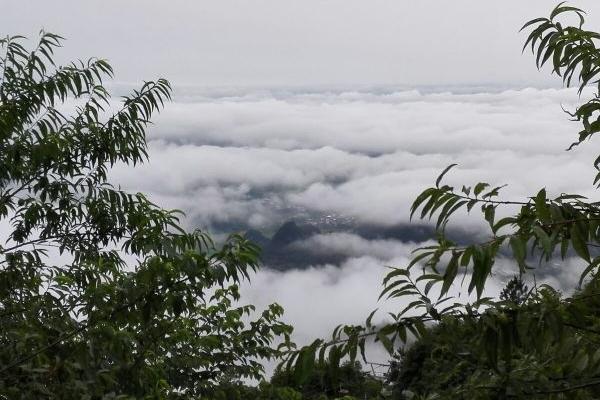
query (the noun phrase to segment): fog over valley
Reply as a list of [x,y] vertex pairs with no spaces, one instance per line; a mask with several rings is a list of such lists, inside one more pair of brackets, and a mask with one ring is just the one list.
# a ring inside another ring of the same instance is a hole
[[[418,193],[434,183],[436,176],[451,163],[460,164],[445,177],[451,185],[484,181],[497,186],[506,184],[501,197],[519,200],[546,185],[551,196],[566,193],[593,194],[593,176],[588,167],[595,157],[591,146],[565,151],[574,139],[573,130],[578,128],[560,108],[572,109],[579,99],[575,89],[510,89],[461,87],[452,91],[447,88],[363,91],[267,90],[256,92],[231,89],[220,95],[217,90],[182,90],[181,101],[176,90],[174,101],[164,109],[149,132],[150,162],[138,168],[115,168],[113,178],[127,189],[148,193],[155,202],[186,211],[185,225],[203,228],[220,237],[233,231],[242,232],[263,247],[263,266],[246,289],[248,303],[263,305],[276,300],[283,305],[300,341],[329,333],[334,326],[344,322],[360,323],[375,306],[386,265],[405,266],[412,250],[421,243],[434,237],[433,223],[409,220],[409,207]],[[459,242],[487,236],[476,209],[473,216],[458,213],[449,223],[450,236]],[[573,265],[573,275],[548,265],[537,272],[539,279],[550,279],[569,292],[575,287],[578,265]],[[498,291],[513,273],[495,273]]]

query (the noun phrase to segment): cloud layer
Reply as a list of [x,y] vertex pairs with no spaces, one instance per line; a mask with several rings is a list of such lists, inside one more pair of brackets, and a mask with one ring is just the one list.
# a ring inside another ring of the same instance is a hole
[[575,138],[579,125],[570,121],[559,107],[573,108],[579,99],[573,90],[526,90],[491,93],[454,94],[449,92],[425,94],[415,90],[380,94],[351,92],[276,95],[262,94],[241,94],[222,97],[197,95],[167,106],[149,135],[151,162],[140,169],[117,169],[114,176],[126,186],[153,193],[166,203],[186,210],[194,223],[209,226],[215,222],[234,221],[265,229],[290,208],[321,213],[334,212],[353,217],[364,223],[390,225],[408,222],[408,207],[418,192],[432,183],[439,172],[451,162],[461,165],[447,177],[452,184],[473,183],[482,180],[495,184],[510,184],[504,191],[508,197],[528,196],[545,185],[552,194],[575,191],[591,194],[593,149],[588,145],[570,152],[563,151]]
[[[434,181],[439,172],[450,163],[460,163],[446,178],[454,186],[484,180],[493,184],[510,184],[504,191],[506,198],[521,199],[546,186],[549,193],[576,192],[593,196],[591,164],[596,155],[592,146],[583,146],[570,152],[563,151],[575,138],[580,126],[569,120],[559,107],[573,108],[580,100],[573,90],[529,89],[498,92],[422,92],[415,90],[396,92],[251,93],[187,94],[166,107],[149,134],[150,163],[138,169],[116,168],[112,176],[126,188],[148,192],[156,202],[187,211],[186,224],[221,230],[253,227],[269,234],[288,218],[309,215],[334,215],[346,217],[359,224],[384,228],[410,222],[408,209],[415,196]],[[244,290],[245,301],[261,306],[277,300],[286,308],[286,318],[296,326],[296,340],[302,344],[317,336],[327,336],[338,323],[360,323],[375,306],[393,309],[399,304],[376,304],[385,265],[405,265],[415,244],[389,239],[368,239],[349,232],[323,232],[294,245],[304,251],[343,254],[345,260],[339,265],[314,266],[306,270],[282,272],[263,269]],[[569,263],[540,271],[540,278],[571,291],[582,266]],[[496,275],[488,291],[498,294],[513,270],[509,263],[499,260]],[[458,228],[475,231],[481,226],[480,217],[465,216],[454,219]],[[384,354],[375,352],[372,359],[385,360]]]

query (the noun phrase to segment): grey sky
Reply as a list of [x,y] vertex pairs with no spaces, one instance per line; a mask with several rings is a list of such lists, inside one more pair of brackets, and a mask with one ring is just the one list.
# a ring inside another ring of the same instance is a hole
[[[61,55],[66,59],[93,56],[109,58],[117,72],[117,80],[137,82],[163,75],[178,85],[288,85],[453,84],[556,85],[546,74],[538,74],[529,56],[521,56],[520,49],[524,36],[516,32],[525,20],[548,14],[557,1],[539,0],[532,1],[430,0],[411,1],[403,0],[223,0],[213,1],[181,0],[159,1],[154,0],[18,1],[3,1],[0,19],[1,34],[24,34],[34,38],[40,28],[61,34],[69,39]],[[589,0],[580,0],[575,3],[590,12],[590,26],[595,27],[600,14],[600,2]]]

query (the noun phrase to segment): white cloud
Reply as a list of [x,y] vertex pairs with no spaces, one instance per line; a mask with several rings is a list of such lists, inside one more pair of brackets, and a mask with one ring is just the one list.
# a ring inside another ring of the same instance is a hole
[[498,93],[454,94],[448,92],[444,93],[423,94],[418,91],[404,91],[380,94],[355,92],[321,93],[306,95],[292,93],[275,97],[265,94],[259,96],[197,97],[196,101],[171,105],[157,120],[157,128],[153,132],[153,137],[202,144],[210,143],[290,149],[295,148],[316,148],[328,146],[351,152],[374,153],[390,153],[400,150],[416,154],[432,153],[455,154],[474,149],[487,150],[511,149],[522,150],[525,144],[532,144],[530,136],[534,131],[537,138],[545,132],[547,140],[536,144],[539,152],[554,152],[556,146],[565,146],[564,137],[554,135],[564,130],[566,119],[558,107],[563,101],[567,106],[577,101],[576,91],[551,89],[544,90],[527,89],[518,91],[511,90]]
[[[127,188],[148,192],[157,202],[185,210],[190,215],[186,223],[207,225],[231,221],[259,228],[273,228],[295,212],[335,213],[355,218],[359,223],[386,226],[408,222],[408,209],[416,194],[433,183],[439,172],[452,162],[461,164],[446,177],[449,183],[456,185],[484,180],[493,184],[510,184],[503,192],[508,199],[521,199],[546,186],[552,196],[565,191],[593,195],[591,164],[596,155],[593,146],[586,145],[568,153],[563,150],[575,139],[580,126],[560,111],[560,103],[571,108],[579,101],[574,90],[527,90],[469,94],[402,92],[388,94],[366,93],[260,94],[190,97],[185,102],[168,105],[150,133],[150,163],[137,169],[116,168],[112,175]],[[390,240],[369,240],[347,233],[334,233],[316,236],[296,245],[317,252],[341,253],[349,257],[339,266],[316,266],[303,271],[276,272],[264,268],[243,291],[245,301],[263,306],[275,300],[286,308],[286,319],[296,326],[296,340],[301,343],[330,334],[333,327],[341,323],[359,323],[376,307],[385,265],[406,265],[412,245]],[[568,291],[576,284],[580,266],[567,262],[558,269],[547,266],[537,277]],[[515,269],[504,260],[499,260],[488,291],[497,295]],[[467,230],[481,225],[481,218],[458,216],[454,220],[455,226]],[[397,309],[403,304],[388,302],[382,308]],[[375,353],[374,359],[385,360],[383,353]]]
[[[385,309],[393,310],[393,304],[378,303],[377,296],[381,289],[381,281],[384,271],[381,260],[370,257],[358,257],[347,260],[340,266],[327,265],[314,267],[307,270],[295,270],[284,273],[266,269],[259,271],[252,279],[251,284],[242,287],[241,292],[243,301],[257,305],[258,309],[276,301],[285,308],[284,320],[294,326],[293,340],[299,344],[307,344],[318,338],[330,338],[334,328],[341,324],[361,324],[376,307],[382,308],[373,322],[378,323],[385,319]],[[375,362],[386,362],[388,358],[380,346],[369,346],[368,360]],[[400,265],[406,262],[406,258],[400,257],[387,261]],[[269,365],[269,371],[274,365]]]
[[446,178],[453,184],[473,183],[484,180],[493,184],[510,184],[504,191],[507,197],[522,198],[545,186],[551,194],[566,192],[593,193],[591,163],[595,156],[593,146],[583,146],[571,152],[563,151],[575,138],[580,125],[569,121],[560,104],[572,109],[578,100],[575,90],[527,90],[468,94],[404,92],[385,94],[355,92],[269,95],[228,95],[224,97],[189,97],[186,103],[169,104],[150,133],[150,163],[136,170],[119,168],[114,173],[116,180],[128,187],[150,192],[168,200],[168,204],[187,210],[193,219],[208,224],[212,221],[242,220],[258,227],[280,214],[281,208],[295,208],[325,213],[334,212],[354,217],[361,222],[388,225],[408,222],[408,206],[421,190],[432,183],[439,172],[451,162],[461,164]]
[[350,258],[368,257],[372,257],[378,260],[392,260],[396,257],[406,257],[416,247],[414,243],[406,243],[396,240],[368,240],[358,235],[344,232],[337,232],[326,234],[320,234],[312,236],[307,239],[293,243],[293,248],[297,248],[309,251],[316,254],[342,254]]
[[[339,245],[343,242],[348,243],[348,255],[362,250],[376,255],[353,256],[338,266],[329,265],[315,266],[305,270],[294,270],[285,272],[263,269],[241,287],[243,302],[254,304],[260,309],[276,301],[285,308],[284,320],[294,326],[293,340],[302,345],[310,343],[317,338],[328,339],[338,324],[362,324],[371,311],[378,309],[373,322],[377,324],[390,320],[386,312],[398,312],[415,298],[407,297],[378,301],[377,297],[382,289],[382,280],[388,270],[383,265],[405,267],[410,259],[410,253],[417,245],[398,244],[392,247],[390,241],[369,241],[346,234],[334,235],[320,235],[311,239],[306,243],[321,249],[340,250]],[[528,274],[524,278],[530,289],[535,285],[550,284],[567,295],[573,292],[584,266],[574,259],[569,259],[564,262],[548,264],[534,274]],[[493,273],[486,284],[484,296],[497,297],[508,281],[518,273],[518,267],[510,260],[498,258]],[[467,288],[471,278],[469,273],[461,286],[461,278],[450,288],[449,295],[461,302],[475,302],[475,294],[468,295]],[[367,347],[367,359],[372,362],[386,363],[390,358],[380,345],[371,343]],[[436,299],[439,293],[439,285],[430,292],[430,298]],[[421,269],[414,267],[414,277],[418,276]],[[271,371],[274,365],[269,364],[267,369]]]

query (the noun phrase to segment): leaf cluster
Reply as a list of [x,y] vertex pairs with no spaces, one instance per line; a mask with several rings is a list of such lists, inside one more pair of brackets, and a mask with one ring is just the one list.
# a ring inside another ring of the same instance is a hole
[[147,160],[146,131],[151,118],[171,98],[171,87],[165,79],[150,81],[115,104],[102,83],[113,75],[108,62],[99,58],[57,67],[53,52],[61,45],[62,37],[42,31],[37,47],[26,50],[22,36],[0,39],[0,222],[2,226],[0,253],[0,397],[17,398],[105,399],[116,398],[196,398],[211,392],[224,375],[242,378],[260,378],[263,370],[260,360],[279,356],[275,340],[289,347],[291,327],[281,322],[282,308],[275,304],[258,314],[251,305],[241,305],[238,284],[258,267],[258,247],[234,234],[221,245],[215,245],[207,234],[198,230],[187,232],[181,226],[182,211],[161,209],[141,193],[129,193],[111,184],[106,176],[116,163],[136,165]]

